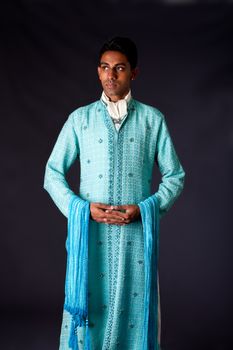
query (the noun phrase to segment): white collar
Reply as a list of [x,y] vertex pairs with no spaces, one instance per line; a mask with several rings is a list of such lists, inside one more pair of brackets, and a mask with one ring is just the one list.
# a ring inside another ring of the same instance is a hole
[[128,104],[132,97],[131,94],[131,90],[129,90],[128,94],[122,99],[119,100],[115,102],[109,100],[111,99],[106,95],[104,91],[102,93],[101,98],[105,103],[107,106],[107,108],[108,112],[113,119],[117,122],[119,123],[127,113],[127,110]]

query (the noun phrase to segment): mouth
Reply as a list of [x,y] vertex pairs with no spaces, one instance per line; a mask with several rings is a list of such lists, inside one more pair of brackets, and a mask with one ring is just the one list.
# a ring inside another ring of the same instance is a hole
[[117,83],[113,82],[115,83],[111,82],[109,82],[105,84],[106,87],[110,89],[116,88],[117,87]]

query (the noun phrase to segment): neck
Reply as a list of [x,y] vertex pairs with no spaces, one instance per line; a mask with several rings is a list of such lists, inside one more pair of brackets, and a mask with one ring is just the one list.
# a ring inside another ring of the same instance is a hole
[[125,98],[130,92],[130,90],[128,90],[125,94],[121,96],[117,95],[113,95],[111,96],[107,95],[104,91],[105,96],[110,100],[108,101],[115,102],[116,102]]

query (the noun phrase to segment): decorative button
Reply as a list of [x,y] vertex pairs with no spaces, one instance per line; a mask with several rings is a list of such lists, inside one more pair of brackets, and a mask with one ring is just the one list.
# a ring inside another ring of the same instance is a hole
[[91,162],[89,158],[87,161],[87,163],[90,163]]
[[134,142],[134,138],[130,138],[130,142]]
[[79,339],[81,340],[79,340],[80,344],[83,344],[83,340]]
[[102,279],[105,275],[102,271],[99,275]]
[[97,243],[100,247],[103,243],[103,242],[99,240]]
[[101,111],[100,107],[99,109],[97,109],[98,112],[102,112]]
[[133,294],[134,298],[135,297],[139,294],[135,292]]
[[131,246],[132,245],[132,241],[128,241],[127,244],[127,245]]
[[100,143],[104,142],[103,141],[101,138],[97,141]]
[[102,178],[104,176],[101,174],[99,174],[99,178]]
[[144,262],[142,260],[138,260],[138,263],[141,264]]
[[66,330],[68,327],[67,323],[65,326]]

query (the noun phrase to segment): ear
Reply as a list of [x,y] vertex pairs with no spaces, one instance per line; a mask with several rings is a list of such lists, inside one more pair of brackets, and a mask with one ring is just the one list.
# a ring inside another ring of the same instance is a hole
[[139,71],[138,67],[137,67],[133,69],[131,73],[131,80],[135,80],[135,79],[137,76]]
[[99,79],[100,79],[100,75],[101,69],[99,65],[97,68],[97,71]]

